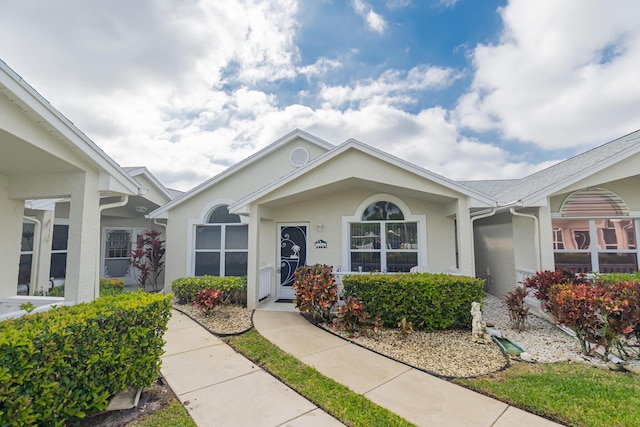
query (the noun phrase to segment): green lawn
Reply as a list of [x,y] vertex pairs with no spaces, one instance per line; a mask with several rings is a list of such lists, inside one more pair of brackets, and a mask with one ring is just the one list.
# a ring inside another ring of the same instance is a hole
[[413,426],[408,421],[372,402],[362,395],[354,392],[331,379],[324,376],[314,369],[304,364],[292,356],[286,353],[263,337],[254,329],[242,335],[225,338],[226,342],[242,354],[325,411],[348,426]]
[[640,426],[640,376],[636,374],[614,372],[577,363],[534,364],[517,363],[506,370],[485,377],[472,379],[460,379],[455,382],[520,408],[572,426],[599,427],[628,426]]

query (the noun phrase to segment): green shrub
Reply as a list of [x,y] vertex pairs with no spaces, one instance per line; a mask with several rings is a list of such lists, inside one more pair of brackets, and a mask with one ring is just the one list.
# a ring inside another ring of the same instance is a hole
[[164,342],[162,337],[171,313],[170,296],[136,292],[100,298],[91,303],[59,307],[47,312],[26,315],[20,318],[0,322],[0,425],[65,425],[75,419],[105,409],[110,397],[129,386],[136,387],[149,386],[158,376]]
[[302,313],[311,313],[315,321],[327,321],[331,320],[331,311],[338,301],[338,288],[332,273],[332,267],[327,265],[316,264],[312,266],[303,266],[296,269],[295,274],[295,280],[293,286],[295,293],[295,305]]
[[117,295],[125,292],[124,280],[120,278],[100,278],[100,296],[106,296]]
[[64,297],[65,292],[65,288],[64,285],[60,285],[62,286],[58,286],[54,287],[46,293],[47,296],[58,297]]
[[640,282],[640,271],[634,273],[611,273],[603,274],[595,273],[592,279],[593,282],[600,282],[604,284],[614,284],[624,282]]
[[452,328],[469,328],[471,324],[470,306],[473,301],[482,301],[484,297],[484,280],[469,277],[441,274],[420,273],[422,274],[376,274],[347,276],[343,280],[345,298],[349,295],[354,295],[363,303],[369,318],[379,317],[384,324],[396,325],[402,322],[411,322],[415,329],[424,330],[434,330]]
[[224,291],[225,298],[225,302],[229,302],[242,305],[246,304],[246,285],[247,287],[246,277],[237,277],[233,276],[227,277],[221,277],[205,275],[198,277],[187,277],[176,279],[171,283],[172,291],[176,298],[190,304],[194,301],[196,294],[204,289],[217,290]]

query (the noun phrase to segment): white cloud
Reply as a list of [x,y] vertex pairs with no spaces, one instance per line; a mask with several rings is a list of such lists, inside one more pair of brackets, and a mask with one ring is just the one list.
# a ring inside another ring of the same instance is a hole
[[636,18],[640,13],[640,3],[630,0],[617,2],[615,6],[606,0],[585,2],[577,0],[560,2],[552,0],[529,1],[525,0],[513,0],[500,11],[504,27],[499,43],[478,45],[470,54],[476,69],[471,90],[459,100],[456,114],[462,125],[475,130],[498,130],[507,138],[533,142],[542,148],[550,149],[600,143],[640,128],[640,91],[637,76],[640,65],[640,29]]
[[[294,0],[241,0],[233,2],[198,0],[157,2],[152,0],[89,3],[79,0],[64,2],[6,0],[0,14],[0,48],[4,60],[38,90],[121,165],[145,165],[169,187],[187,190],[234,164],[297,127],[337,144],[352,137],[446,176],[461,179],[522,176],[536,168],[510,156],[505,149],[460,136],[458,124],[444,108],[426,108],[411,114],[402,109],[417,106],[416,100],[427,92],[447,88],[461,76],[459,70],[431,65],[418,65],[408,70],[390,69],[377,77],[341,83],[325,83],[316,93],[316,85],[305,86],[300,92],[319,101],[316,109],[301,104],[285,105],[277,93],[277,84],[329,75],[357,59],[357,47],[334,58],[315,58],[311,65],[302,65],[296,39],[298,5]],[[485,46],[475,51],[478,70],[473,90],[460,104],[458,112],[466,124],[494,128],[499,117],[490,96],[491,54],[483,54],[498,46]],[[352,2],[365,19],[378,16],[368,23],[382,32],[386,22],[361,0]],[[602,73],[597,67],[584,69],[585,75]],[[468,109],[477,107],[482,114]]]
[[332,107],[339,108],[347,104],[351,106],[356,105],[369,106],[367,105],[386,104],[400,106],[415,103],[417,95],[423,91],[439,89],[447,87],[460,77],[459,73],[452,69],[425,65],[421,65],[413,68],[407,72],[394,69],[386,70],[378,79],[369,79],[357,82],[352,87],[344,85],[338,86],[323,86],[318,96],[325,107]]
[[372,7],[362,0],[352,0],[352,6],[355,12],[362,17],[365,21],[369,29],[381,34],[384,32],[387,26],[387,23],[384,17],[375,12]]

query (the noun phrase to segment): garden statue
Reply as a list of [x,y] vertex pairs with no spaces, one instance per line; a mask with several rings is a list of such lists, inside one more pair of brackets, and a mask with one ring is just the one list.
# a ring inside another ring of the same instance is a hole
[[486,323],[482,319],[481,305],[477,302],[472,302],[471,310],[470,312],[472,316],[472,337],[474,342],[483,344],[487,344],[491,342],[491,337],[486,331]]

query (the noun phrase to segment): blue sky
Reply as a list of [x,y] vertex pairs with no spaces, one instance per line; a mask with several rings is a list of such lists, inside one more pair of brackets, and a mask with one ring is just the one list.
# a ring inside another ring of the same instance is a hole
[[187,190],[260,149],[297,127],[335,144],[354,138],[453,179],[496,179],[522,177],[565,158],[640,128],[640,25],[640,2],[633,0],[534,0],[375,0],[238,0],[231,2],[211,0],[114,0],[106,2],[79,0],[5,0],[0,3],[0,57],[122,166],[146,166],[168,187]]

